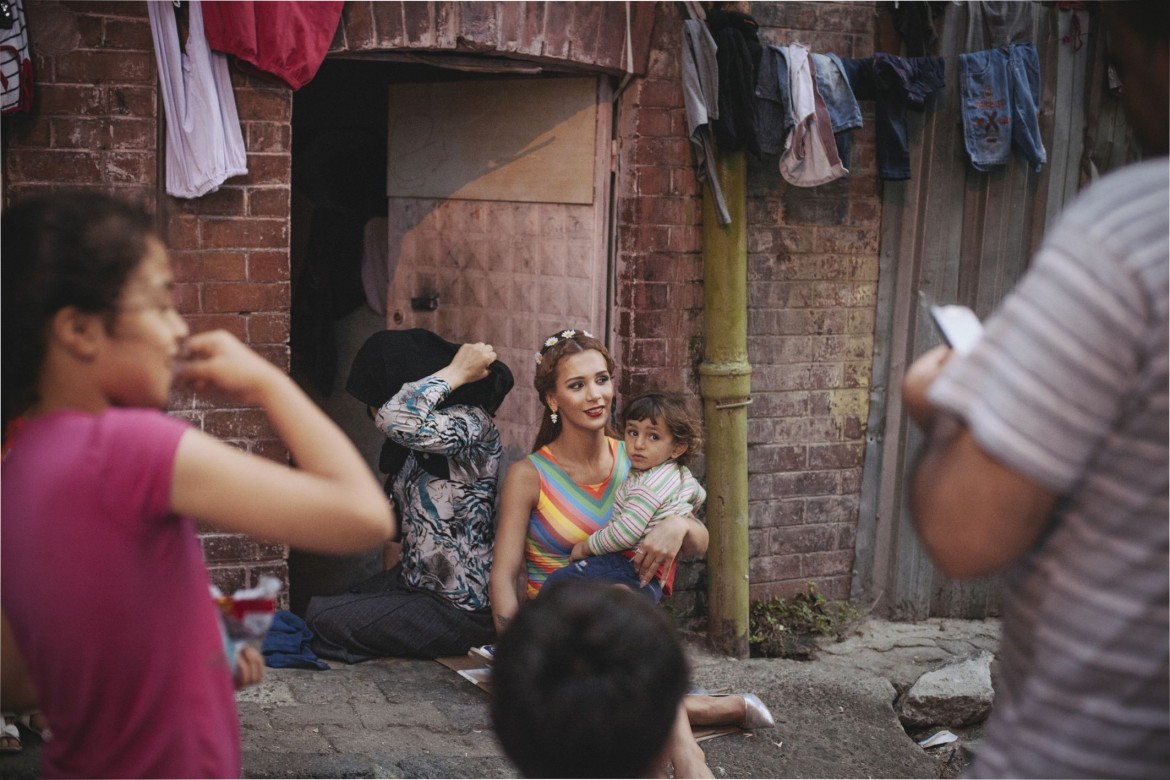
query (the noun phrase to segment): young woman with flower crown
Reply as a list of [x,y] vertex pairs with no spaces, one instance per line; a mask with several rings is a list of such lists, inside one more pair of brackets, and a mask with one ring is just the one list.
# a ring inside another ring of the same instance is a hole
[[[585,330],[566,329],[548,337],[535,357],[534,385],[547,412],[543,416],[531,455],[509,467],[502,490],[491,580],[491,602],[497,632],[502,634],[525,599],[535,598],[550,573],[569,564],[572,547],[609,522],[615,495],[630,467],[623,442],[616,438],[611,426],[614,363],[604,344]],[[702,752],[687,725],[741,724],[749,728],[772,725],[770,714],[755,696],[689,696],[685,696],[668,751],[677,777],[711,777]],[[644,539],[632,563],[648,579],[681,554],[702,554],[707,550],[708,532],[694,517],[670,516],[657,523]]]

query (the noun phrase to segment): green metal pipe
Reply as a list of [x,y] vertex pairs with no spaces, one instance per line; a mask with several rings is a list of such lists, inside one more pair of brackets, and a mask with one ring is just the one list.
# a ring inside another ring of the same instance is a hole
[[710,534],[708,557],[709,636],[716,647],[735,658],[749,655],[749,628],[747,426],[752,371],[747,354],[746,161],[743,151],[720,154],[716,171],[732,222],[725,226],[718,223],[710,187],[704,187],[703,211],[704,305],[704,360],[699,369],[706,435],[707,520]]

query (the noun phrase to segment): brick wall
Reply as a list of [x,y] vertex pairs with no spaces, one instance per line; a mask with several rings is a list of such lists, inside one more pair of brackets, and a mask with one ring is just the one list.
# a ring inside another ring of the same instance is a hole
[[[880,203],[874,160],[872,104],[861,104],[867,127],[854,132],[850,178],[809,190],[790,186],[779,177],[776,158],[748,159],[748,344],[754,402],[749,409],[749,512],[751,599],[790,594],[813,582],[831,598],[848,598],[858,511],[876,297]],[[694,174],[694,157],[688,145],[678,59],[682,13],[677,3],[658,5],[647,75],[624,94],[620,102],[619,263],[616,314],[623,355],[620,389],[624,395],[658,387],[689,390],[697,399],[702,327],[701,193]],[[872,54],[876,8],[873,3],[754,3],[763,43],[805,42],[814,51],[861,57]],[[701,600],[702,576],[694,567],[686,571],[681,583],[700,590],[675,597],[675,607],[685,613]]]
[[[171,249],[180,309],[195,332],[224,327],[287,371],[289,318],[289,197],[291,92],[273,81],[246,78],[233,68],[236,100],[248,154],[249,175],[232,178],[216,192],[192,201],[166,197],[159,157],[162,109],[150,28],[145,3],[79,2],[69,4],[26,2],[34,59],[36,95],[32,114],[4,118],[4,203],[58,188],[93,188],[140,202],[158,216],[158,224]],[[172,399],[173,412],[240,448],[283,461],[288,457],[259,410],[225,405],[183,394]],[[226,591],[254,582],[262,572],[286,577],[286,549],[233,535],[209,532],[203,535],[204,552],[216,584]]]

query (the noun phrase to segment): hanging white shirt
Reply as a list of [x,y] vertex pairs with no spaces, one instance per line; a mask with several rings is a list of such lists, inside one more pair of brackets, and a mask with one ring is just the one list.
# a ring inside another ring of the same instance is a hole
[[247,174],[246,154],[228,68],[227,55],[210,51],[204,32],[200,0],[189,1],[189,31],[185,52],[181,50],[173,5],[168,0],[147,2],[166,118],[166,192],[174,197],[195,198],[216,190],[228,177]]

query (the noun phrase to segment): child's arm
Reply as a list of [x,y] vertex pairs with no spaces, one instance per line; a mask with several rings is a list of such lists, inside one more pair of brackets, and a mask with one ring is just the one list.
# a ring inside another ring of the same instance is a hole
[[634,549],[655,520],[671,513],[662,513],[663,507],[672,503],[671,498],[682,484],[682,474],[674,462],[667,462],[638,475],[632,474],[621,487],[610,522],[587,538],[589,554],[597,555]]
[[230,531],[326,553],[358,552],[377,546],[394,533],[395,521],[390,505],[368,466],[349,439],[284,373],[224,331],[193,335],[187,343],[193,361],[184,369],[182,379],[200,389],[215,389],[241,402],[260,406],[297,465],[296,469],[242,451],[194,428],[182,434],[175,458],[171,495],[171,509]]

